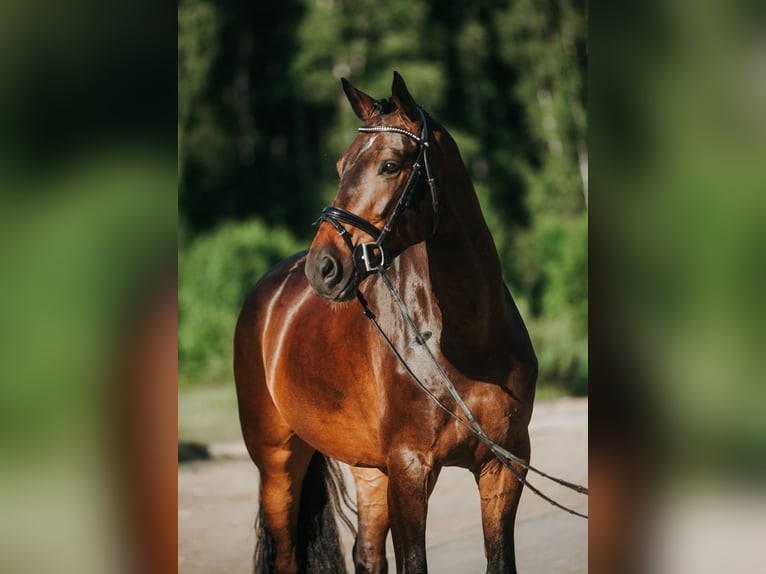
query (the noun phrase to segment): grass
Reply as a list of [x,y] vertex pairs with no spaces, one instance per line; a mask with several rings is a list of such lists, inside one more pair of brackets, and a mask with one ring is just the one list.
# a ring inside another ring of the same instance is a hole
[[229,384],[224,384],[212,386],[190,386],[179,389],[178,402],[178,442],[187,442],[191,441],[205,443],[218,442],[234,440],[241,438],[237,408],[236,394],[233,382]]
[[535,394],[535,400],[536,402],[552,400],[565,397],[572,396],[572,393],[559,386],[547,385],[538,383]]

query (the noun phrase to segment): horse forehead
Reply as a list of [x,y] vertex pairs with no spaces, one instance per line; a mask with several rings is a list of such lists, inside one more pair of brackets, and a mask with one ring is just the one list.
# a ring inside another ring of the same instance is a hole
[[359,133],[356,139],[341,158],[340,161],[343,166],[359,163],[363,163],[364,159],[375,159],[380,155],[392,151],[401,154],[406,150],[407,142],[407,138],[401,134],[393,132],[384,131],[375,133]]
[[363,156],[372,149],[381,134],[372,134],[371,137],[362,138],[359,134],[352,144],[340,158],[336,164],[336,168],[338,173],[342,178],[349,168],[359,168],[363,162],[359,161]]
[[382,151],[389,147],[389,142],[386,141],[386,133],[359,133],[357,137],[347,153],[348,160],[354,163],[358,163],[368,158],[373,158]]
[[[341,156],[336,163],[336,167],[338,174],[342,177],[348,166],[354,164],[358,163],[359,158],[362,154],[370,149],[375,142],[376,138],[377,137],[363,138],[358,135],[351,144]],[[380,134],[373,134],[374,137]]]
[[374,133],[372,134],[365,134],[369,136],[363,139],[363,143],[357,155],[360,156],[369,150],[375,145],[382,134],[380,133]]

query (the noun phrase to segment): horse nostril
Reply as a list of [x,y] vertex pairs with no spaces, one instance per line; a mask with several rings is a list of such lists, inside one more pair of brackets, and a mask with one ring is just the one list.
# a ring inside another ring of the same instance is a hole
[[328,257],[325,257],[321,270],[322,276],[324,278],[328,277],[334,270],[334,265],[332,259]]
[[339,282],[342,274],[339,262],[334,258],[328,255],[324,255],[321,260],[320,272],[325,284],[331,286]]

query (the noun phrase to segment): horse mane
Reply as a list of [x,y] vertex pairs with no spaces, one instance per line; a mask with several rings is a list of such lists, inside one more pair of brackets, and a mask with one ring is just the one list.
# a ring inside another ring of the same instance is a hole
[[397,109],[391,98],[383,98],[375,101],[373,105],[374,115],[384,116],[391,113]]

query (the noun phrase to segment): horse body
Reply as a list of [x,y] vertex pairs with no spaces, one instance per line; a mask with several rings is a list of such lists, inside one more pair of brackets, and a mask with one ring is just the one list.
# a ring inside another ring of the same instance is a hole
[[[428,499],[442,466],[463,466],[475,474],[481,497],[488,572],[515,572],[513,523],[522,485],[496,460],[488,448],[443,411],[414,382],[351,297],[359,288],[382,328],[413,371],[443,403],[455,407],[397,308],[387,287],[378,275],[363,277],[353,271],[352,255],[331,225],[321,225],[308,254],[299,254],[272,269],[257,285],[243,307],[235,337],[235,374],[243,435],[249,451],[262,474],[261,504],[266,530],[275,548],[267,564],[256,568],[281,572],[311,571],[310,559],[298,546],[304,480],[316,451],[351,465],[357,488],[359,531],[353,553],[357,572],[386,572],[385,537],[391,528],[398,572],[425,572],[425,522]],[[454,141],[432,120],[431,160],[438,169],[440,208],[432,211],[425,193],[404,212],[387,244],[394,257],[387,272],[407,307],[413,310],[420,331],[432,335],[426,343],[490,438],[522,458],[529,460],[528,427],[538,366],[526,329],[502,279],[496,250]],[[342,193],[335,199],[358,213],[369,213],[371,224],[382,227],[396,200],[396,194],[360,193],[396,180],[386,174],[388,156],[405,165],[414,152],[404,136],[395,133],[379,133],[355,142],[339,163]],[[371,117],[369,96],[344,86],[358,115]],[[400,111],[408,106],[406,88],[398,87],[395,75],[394,101]],[[353,239],[358,245],[365,233],[354,230]],[[427,233],[433,226],[438,216],[438,233]]]

